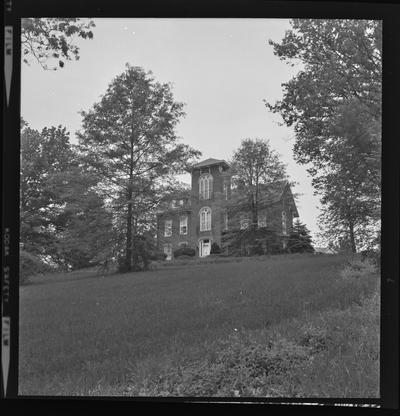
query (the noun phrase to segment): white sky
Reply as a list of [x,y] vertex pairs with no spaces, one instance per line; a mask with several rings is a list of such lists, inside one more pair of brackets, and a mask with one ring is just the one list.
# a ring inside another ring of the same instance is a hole
[[201,160],[208,158],[229,159],[244,138],[260,138],[269,139],[271,146],[280,153],[291,179],[298,182],[293,191],[301,194],[297,203],[300,219],[307,225],[316,241],[318,207],[318,198],[314,196],[310,178],[304,166],[294,163],[292,148],[294,143],[293,130],[279,124],[282,118],[269,112],[263,102],[263,98],[272,103],[282,97],[282,83],[288,81],[299,69],[282,63],[275,55],[267,39],[279,41],[290,27],[288,19],[111,19],[95,19],[94,40],[77,40],[80,50],[80,60],[67,62],[64,68],[56,71],[44,71],[33,59],[30,66],[22,64],[21,75],[21,114],[31,127],[37,129],[53,125],[64,125],[71,133],[71,141],[75,143],[75,133],[81,126],[80,110],[88,110],[105,92],[112,79],[124,71],[126,62],[152,71],[156,80],[162,82],[172,82],[175,100],[186,103],[186,117],[178,124],[177,131],[182,141],[203,152]]

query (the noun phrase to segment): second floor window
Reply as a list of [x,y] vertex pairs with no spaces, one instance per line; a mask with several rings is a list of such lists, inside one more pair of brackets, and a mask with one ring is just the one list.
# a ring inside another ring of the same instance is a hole
[[211,212],[210,208],[206,207],[200,210],[200,231],[206,231],[211,230]]
[[202,199],[210,199],[212,194],[213,183],[213,179],[211,175],[209,174],[205,174],[200,177],[199,182],[199,198]]
[[172,220],[166,220],[165,223],[164,237],[168,237],[172,236]]
[[188,231],[188,217],[186,216],[184,216],[180,218],[180,234],[182,235],[186,235]]

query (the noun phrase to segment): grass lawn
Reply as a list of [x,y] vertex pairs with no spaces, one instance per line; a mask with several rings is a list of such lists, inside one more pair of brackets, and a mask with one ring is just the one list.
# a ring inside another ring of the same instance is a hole
[[[53,395],[130,394],[137,395],[137,391],[129,388],[133,380],[150,380],[157,377],[164,368],[177,368],[185,363],[199,362],[216,354],[216,345],[242,333],[266,332],[269,328],[278,328],[283,335],[297,329],[309,319],[318,319],[324,311],[336,310],[339,314],[358,304],[364,295],[371,294],[376,286],[377,276],[368,275],[361,283],[341,282],[340,273],[344,260],[341,256],[294,255],[273,257],[240,262],[171,266],[148,272],[100,276],[95,276],[45,280],[20,288],[19,375],[20,395]],[[339,326],[343,320],[338,316],[335,322]]]

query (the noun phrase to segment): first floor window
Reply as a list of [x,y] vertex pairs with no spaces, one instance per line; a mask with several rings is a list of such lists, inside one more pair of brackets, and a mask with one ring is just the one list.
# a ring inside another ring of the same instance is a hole
[[266,215],[264,214],[259,214],[258,217],[258,227],[261,228],[262,228],[267,226],[266,219]]
[[200,231],[206,231],[211,230],[211,209],[207,207],[200,209]]
[[180,218],[180,234],[182,235],[186,235],[188,231],[188,217],[186,216],[184,216]]
[[165,253],[167,257],[166,256],[166,260],[171,260],[172,258],[172,245],[171,243],[167,243],[165,244],[164,245],[164,253]]
[[188,242],[180,242],[179,245],[180,248],[188,247]]
[[247,229],[249,225],[249,220],[247,216],[245,215],[241,215],[240,220],[240,229]]
[[172,220],[166,220],[165,223],[164,237],[168,237],[172,236]]
[[285,211],[282,211],[282,234],[286,235],[287,233],[287,216]]

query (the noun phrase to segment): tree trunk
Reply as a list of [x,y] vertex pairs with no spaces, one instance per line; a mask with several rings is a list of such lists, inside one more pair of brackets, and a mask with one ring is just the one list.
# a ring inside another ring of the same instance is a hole
[[354,230],[354,225],[352,221],[350,221],[349,224],[349,234],[351,247],[352,253],[356,253],[357,252],[356,249],[355,239]]
[[125,271],[131,271],[132,269],[132,190],[131,186],[129,186],[128,193],[128,209],[127,218],[126,241],[126,246],[125,267]]
[[133,208],[132,204],[133,190],[133,161],[134,135],[133,112],[132,113],[132,127],[130,139],[130,149],[129,172],[129,180],[127,197],[128,199],[127,227],[126,234],[126,250],[125,265],[126,271],[132,271],[132,228]]
[[133,223],[132,244],[132,267],[134,271],[136,271],[140,270],[139,261],[139,254],[138,252],[139,250],[137,238],[137,218],[133,218]]

